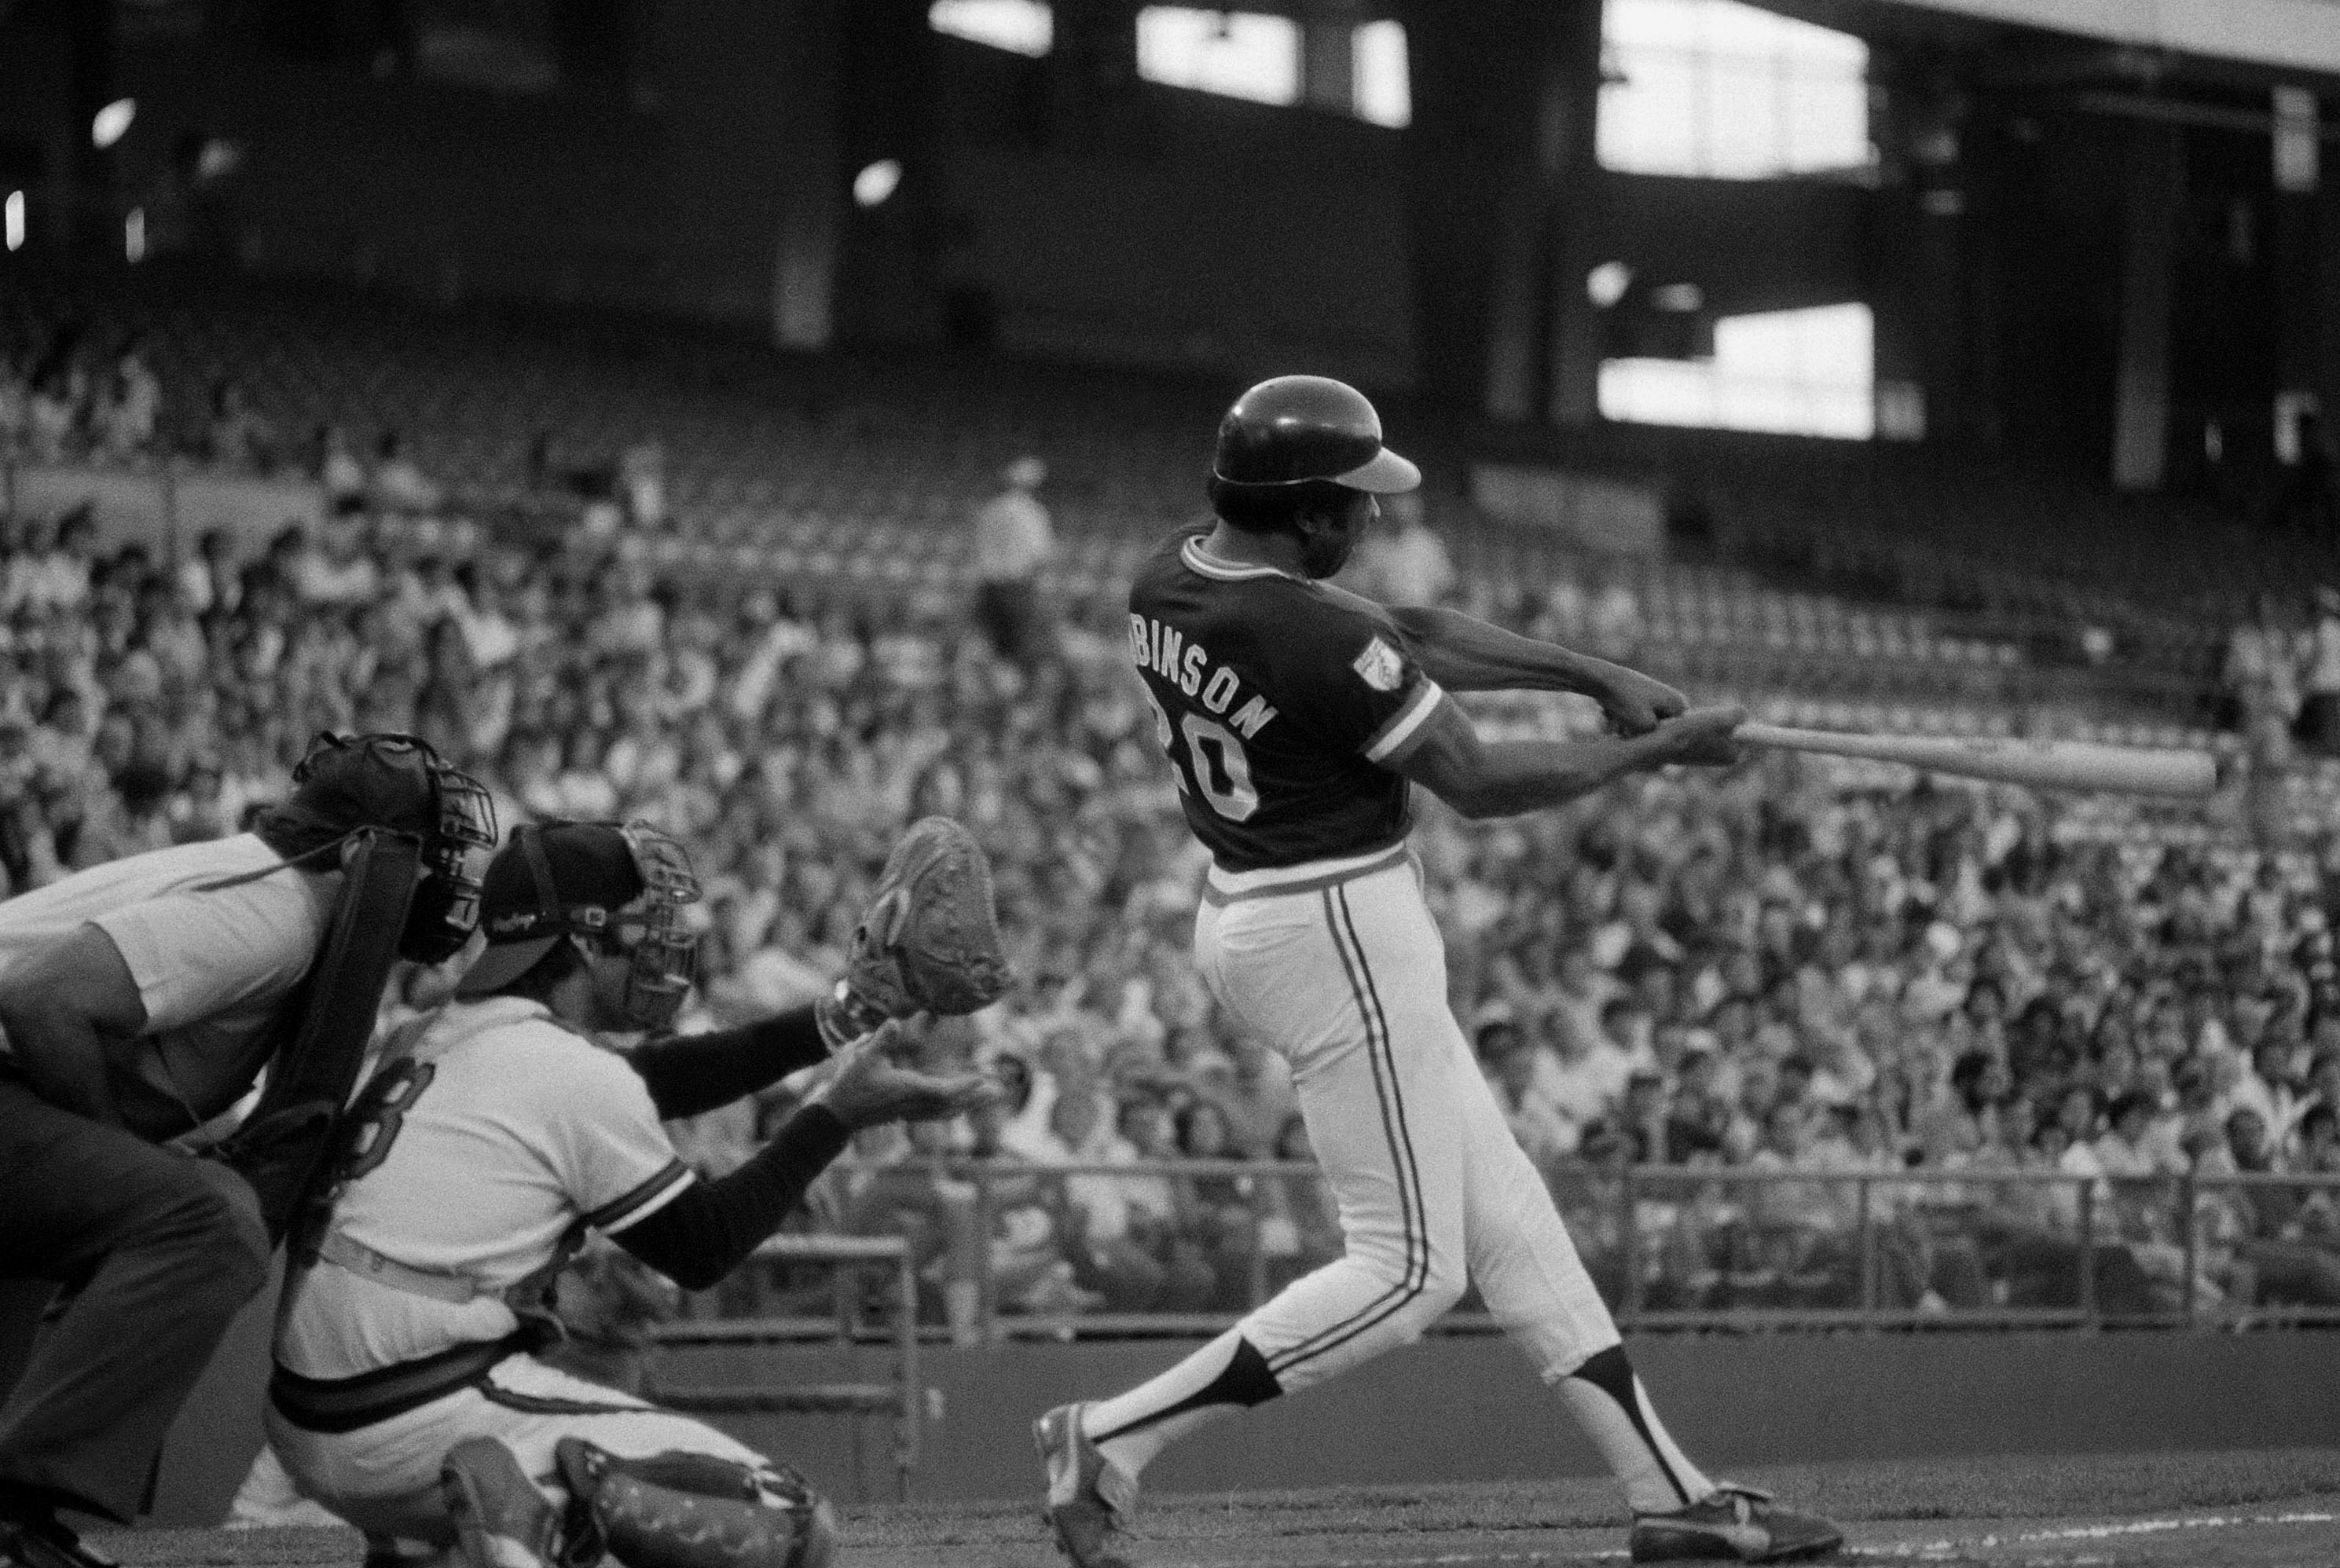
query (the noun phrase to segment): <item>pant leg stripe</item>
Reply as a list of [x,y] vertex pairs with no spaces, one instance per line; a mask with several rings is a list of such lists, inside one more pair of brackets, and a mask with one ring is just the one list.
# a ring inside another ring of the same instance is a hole
[[[1407,1244],[1406,1269],[1400,1285],[1358,1316],[1284,1353],[1279,1362],[1282,1368],[1331,1351],[1401,1310],[1427,1288],[1429,1267],[1426,1203],[1422,1198],[1419,1174],[1399,1085],[1392,1037],[1361,938],[1357,934],[1344,888],[1327,889],[1325,911],[1367,1029],[1369,1052],[1379,1049],[1373,1058],[1377,1091],[1383,1091],[1383,1112],[1396,1169]],[[1383,1070],[1388,1070],[1384,1092]]]
[[1366,1035],[1366,1047],[1385,1137],[1397,1182],[1404,1244],[1404,1262],[1400,1279],[1358,1310],[1271,1358],[1271,1370],[1279,1372],[1329,1347],[1326,1341],[1339,1342],[1395,1311],[1420,1292],[1417,1272],[1426,1277],[1426,1250],[1390,1102],[1395,1089],[1385,1073],[1382,1049],[1384,1023],[1357,971],[1363,953],[1353,957],[1334,912],[1334,889],[1327,888],[1320,894],[1327,927],[1340,959]]
[[1344,886],[1328,890],[1328,921],[1333,919],[1333,903],[1337,902],[1336,941],[1345,932],[1344,956],[1353,953],[1353,986],[1359,993],[1361,1009],[1368,1019],[1369,1047],[1377,1039],[1389,1082],[1384,1119],[1393,1113],[1396,1126],[1393,1139],[1403,1205],[1410,1188],[1411,1204],[1403,1208],[1407,1214],[1408,1281],[1402,1297],[1371,1317],[1301,1356],[1287,1356],[1287,1362],[1327,1353],[1397,1312],[1425,1291],[1429,1280],[1430,1251],[1427,1212],[1398,1076],[1393,1040],[1361,937],[1357,932]]
[[1403,1119],[1386,1023],[1368,972],[1361,942],[1352,956],[1353,924],[1346,942],[1334,902],[1337,894],[1345,913],[1345,892],[1335,886],[1320,893],[1327,925],[1366,1033],[1366,1044],[1384,1132],[1397,1181],[1405,1245],[1404,1264],[1400,1279],[1359,1310],[1270,1359],[1271,1370],[1278,1374],[1344,1343],[1403,1307],[1427,1287],[1428,1246],[1411,1144],[1403,1139]]

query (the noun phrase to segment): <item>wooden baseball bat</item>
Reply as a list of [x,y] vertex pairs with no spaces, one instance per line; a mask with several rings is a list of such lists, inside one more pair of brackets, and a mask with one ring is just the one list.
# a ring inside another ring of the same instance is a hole
[[1902,764],[1938,773],[2037,786],[2191,797],[2208,796],[2219,784],[2217,760],[2207,751],[2135,748],[2075,741],[1928,736],[1829,732],[1748,723],[1736,731],[1738,739],[1750,745]]

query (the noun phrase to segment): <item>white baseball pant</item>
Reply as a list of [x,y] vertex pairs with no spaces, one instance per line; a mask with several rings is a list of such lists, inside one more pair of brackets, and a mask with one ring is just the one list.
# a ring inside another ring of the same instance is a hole
[[547,1366],[527,1356],[514,1356],[491,1369],[486,1388],[466,1388],[396,1416],[344,1434],[314,1433],[292,1424],[272,1406],[266,1418],[269,1440],[302,1492],[370,1534],[447,1545],[455,1540],[439,1481],[449,1449],[469,1437],[491,1436],[502,1440],[516,1455],[521,1468],[556,1505],[567,1498],[555,1475],[554,1447],[561,1437],[579,1436],[620,1457],[639,1458],[673,1451],[703,1454],[761,1469],[769,1464],[764,1456],[710,1426]]
[[1556,1382],[1621,1338],[1535,1168],[1518,1145],[1449,1008],[1443,942],[1423,901],[1417,865],[1403,858],[1358,877],[1211,892],[1198,911],[1194,946],[1199,970],[1214,994],[1241,1025],[1287,1059],[1315,1156],[1334,1194],[1345,1240],[1345,1256],[1294,1282],[1240,1325],[1287,1393],[1320,1381],[1418,1336],[1475,1282],[1485,1303],[1548,1382]]

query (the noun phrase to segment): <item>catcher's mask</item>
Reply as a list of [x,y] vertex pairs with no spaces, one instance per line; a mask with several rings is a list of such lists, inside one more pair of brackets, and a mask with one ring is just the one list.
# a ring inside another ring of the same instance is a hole
[[321,731],[292,774],[293,793],[285,809],[293,815],[341,834],[369,824],[414,833],[421,839],[423,879],[416,890],[398,943],[401,957],[430,965],[445,962],[461,950],[479,922],[481,885],[469,857],[493,852],[499,835],[491,794],[476,779],[444,762],[428,742],[411,735],[388,732],[349,736]]
[[533,966],[564,937],[629,956],[630,962],[621,1005],[628,1021],[643,1030],[657,1030],[670,1024],[693,982],[698,935],[686,925],[682,908],[701,897],[699,885],[683,847],[647,823],[554,823],[519,825],[487,872],[481,922],[489,945],[458,984],[458,996],[471,998],[497,992]]

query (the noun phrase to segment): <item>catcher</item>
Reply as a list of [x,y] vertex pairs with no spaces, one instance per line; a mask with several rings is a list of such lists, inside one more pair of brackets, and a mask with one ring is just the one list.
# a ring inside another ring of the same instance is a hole
[[[983,1075],[929,1076],[897,1064],[888,1053],[916,1035],[913,1014],[972,1011],[1005,989],[987,864],[964,827],[929,817],[897,846],[857,935],[846,978],[824,1001],[723,1033],[659,1038],[689,990],[697,939],[683,920],[699,888],[682,848],[643,824],[558,823],[517,828],[483,878],[481,925],[488,942],[447,1005],[393,1031],[354,1111],[279,1316],[268,1419],[269,1438],[300,1489],[371,1534],[380,1555],[399,1541],[457,1546],[471,1568],[578,1568],[607,1552],[630,1568],[820,1568],[834,1545],[829,1507],[796,1475],[713,1428],[546,1365],[548,1287],[590,1230],[689,1289],[711,1287],[773,1233],[857,1128],[953,1115],[993,1093]],[[722,1179],[701,1179],[678,1159],[659,1122],[705,1112],[833,1057],[837,1070],[760,1152]],[[621,1054],[592,1037],[646,1032],[652,1038]]]

